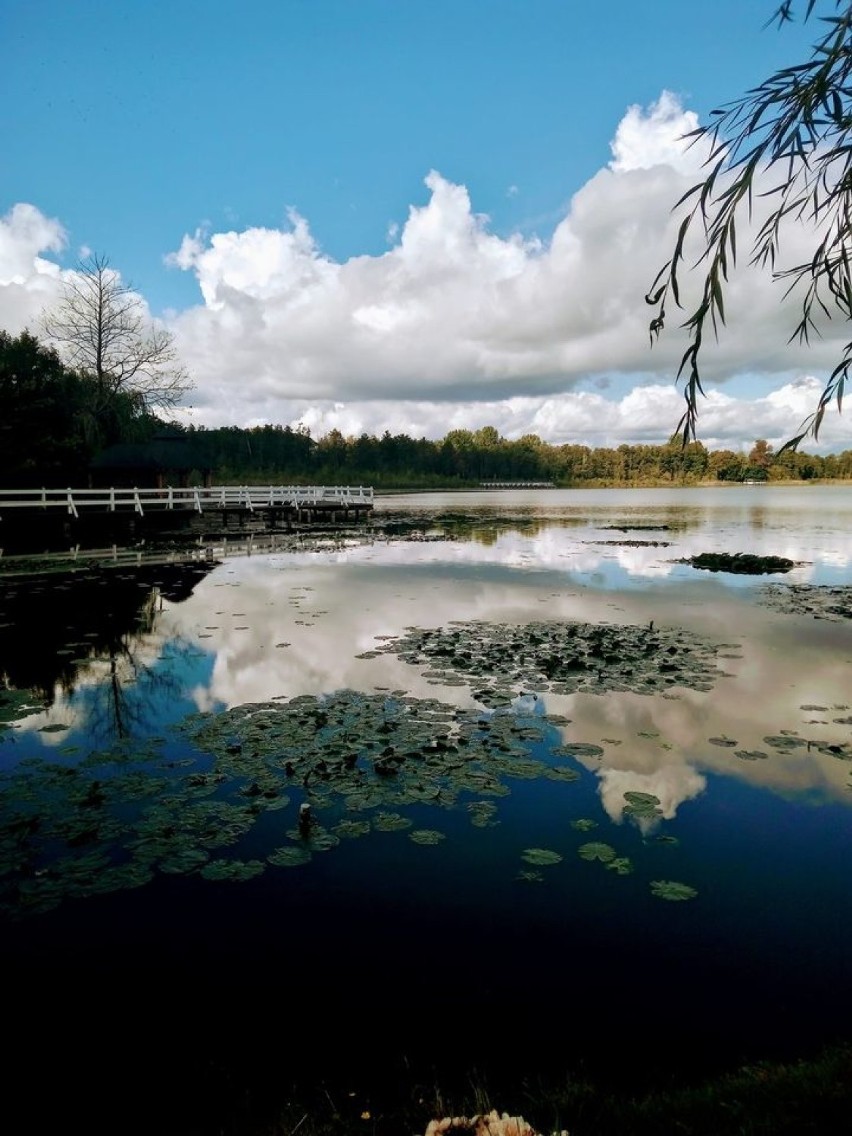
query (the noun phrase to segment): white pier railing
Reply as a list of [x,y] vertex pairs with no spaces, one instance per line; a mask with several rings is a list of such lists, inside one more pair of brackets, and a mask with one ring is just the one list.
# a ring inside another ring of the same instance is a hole
[[72,517],[78,517],[81,510],[132,511],[140,515],[151,510],[191,510],[201,513],[208,509],[234,509],[285,508],[299,510],[369,509],[373,507],[373,487],[329,486],[213,486],[186,488],[144,488],[0,490],[0,519],[7,509],[25,508],[29,510],[62,508]]

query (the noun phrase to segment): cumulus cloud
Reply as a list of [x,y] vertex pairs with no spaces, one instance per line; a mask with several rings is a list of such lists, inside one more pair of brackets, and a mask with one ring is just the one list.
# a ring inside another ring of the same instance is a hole
[[12,334],[17,334],[25,328],[34,329],[44,305],[54,301],[60,291],[60,271],[57,265],[43,257],[42,253],[59,253],[65,248],[67,238],[64,229],[58,220],[46,217],[34,205],[22,203],[16,205],[4,216],[0,217],[0,327]]
[[657,165],[665,165],[692,175],[699,174],[702,166],[708,156],[708,147],[699,140],[693,140],[688,136],[699,127],[698,115],[691,111],[685,111],[674,93],[664,91],[657,102],[651,105],[647,110],[636,104],[630,106],[619,125],[610,146],[613,157],[610,168],[619,173],[640,169],[649,169]]
[[[596,445],[662,440],[672,432],[683,406],[673,381],[686,341],[675,311],[661,340],[650,349],[645,293],[672,246],[679,221],[670,206],[694,183],[706,152],[684,141],[698,119],[667,91],[649,108],[630,106],[614,134],[611,162],[576,192],[548,239],[495,233],[488,217],[476,211],[466,188],[433,170],[425,179],[426,200],[411,207],[404,225],[388,227],[388,251],[337,261],[322,252],[305,217],[291,209],[285,227],[188,233],[167,261],[196,278],[202,301],[170,319],[179,349],[196,382],[192,421],[206,424],[302,423],[319,435],[334,426],[348,433],[396,431],[438,438],[449,429],[491,423],[510,438],[530,431],[552,442],[573,441]],[[743,264],[728,288],[729,325],[705,348],[703,373],[710,396],[702,407],[700,429],[707,444],[748,445],[758,435],[780,442],[813,409],[814,397],[848,334],[838,321],[807,348],[787,342],[798,317],[794,304],[782,302],[783,289]],[[62,228],[30,206],[18,206],[3,222],[11,236],[0,247],[0,290],[15,263],[14,283],[0,291],[0,324],[13,331],[41,305],[59,270],[39,254],[60,249]],[[723,391],[726,381],[745,374],[759,377],[775,394],[746,402]],[[807,232],[795,230],[785,248],[792,260],[807,256]],[[823,449],[849,433],[827,419]],[[696,281],[683,280],[686,303],[694,297]],[[614,393],[632,383],[637,389],[625,397]]]

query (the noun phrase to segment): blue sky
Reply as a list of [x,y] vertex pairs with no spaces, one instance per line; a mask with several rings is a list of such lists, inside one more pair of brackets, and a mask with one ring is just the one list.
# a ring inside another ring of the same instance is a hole
[[[112,1],[5,0],[0,10],[0,90],[6,110],[0,129],[0,327],[32,326],[83,249],[103,253],[171,330],[196,383],[191,419],[201,424],[305,421],[316,435],[336,425],[348,433],[389,429],[439,436],[452,426],[494,423],[507,436],[533,431],[550,440],[609,444],[667,437],[681,409],[669,388],[679,342],[648,352],[642,291],[667,253],[669,210],[696,164],[669,157],[677,133],[775,68],[804,58],[817,26],[764,28],[773,0],[578,2],[571,0],[243,0]],[[766,334],[735,329],[708,375],[722,402],[707,411],[707,444],[744,445],[758,426],[777,439],[794,429],[832,356],[790,354],[771,297],[763,308]],[[826,429],[826,449],[852,445],[843,420]],[[631,346],[615,352],[605,342],[609,304],[618,304],[611,334]],[[610,216],[622,260],[607,240]],[[577,316],[560,325],[560,309]]]

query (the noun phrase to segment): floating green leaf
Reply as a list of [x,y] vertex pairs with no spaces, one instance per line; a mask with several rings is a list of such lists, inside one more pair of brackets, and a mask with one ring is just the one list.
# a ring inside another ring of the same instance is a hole
[[444,834],[436,830],[421,829],[412,831],[408,834],[411,841],[417,844],[424,845],[436,845],[442,842],[446,838]]
[[697,890],[681,882],[666,880],[651,881],[650,887],[652,894],[658,898],[671,901],[684,901],[698,896]]
[[521,854],[521,858],[528,863],[537,866],[549,866],[554,865],[562,861],[562,857],[560,854],[550,850],[538,848],[530,848],[524,850]]
[[580,857],[588,861],[600,861],[604,863],[612,861],[615,857],[615,849],[609,844],[602,842],[590,842],[581,846],[578,850]]

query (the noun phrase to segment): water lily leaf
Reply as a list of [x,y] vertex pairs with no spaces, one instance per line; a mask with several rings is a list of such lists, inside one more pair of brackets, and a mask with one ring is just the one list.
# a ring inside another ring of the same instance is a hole
[[656,806],[661,803],[659,798],[653,794],[645,792],[631,790],[623,793],[624,798],[630,805],[645,805]]
[[332,831],[341,839],[348,838],[354,838],[370,834],[371,826],[369,821],[344,820],[335,825]]
[[671,901],[682,901],[694,898],[698,894],[697,890],[681,882],[666,880],[651,881],[650,887],[652,894],[658,898]]
[[299,866],[308,863],[312,857],[311,853],[306,847],[300,847],[290,846],[277,849],[267,857],[267,861],[274,866],[283,867],[288,867]]
[[521,854],[521,858],[528,863],[537,866],[547,866],[554,865],[562,861],[562,857],[560,854],[550,850],[538,848],[530,848],[524,850]]
[[598,822],[590,818],[579,818],[571,821],[571,827],[578,831],[585,832],[598,827]]
[[613,871],[619,875],[627,875],[633,872],[633,865],[630,859],[626,857],[617,857],[605,863],[606,869]]
[[396,813],[392,813],[380,812],[373,820],[373,828],[377,831],[387,832],[404,830],[412,826],[411,820]]
[[424,845],[437,845],[446,838],[444,834],[436,830],[429,830],[424,829],[411,831],[408,835],[410,840],[417,844]]
[[581,776],[580,772],[570,767],[563,766],[557,767],[547,767],[544,772],[544,776],[549,779],[568,783],[579,780]]
[[578,853],[584,860],[591,861],[599,861],[607,863],[615,858],[615,849],[609,844],[602,842],[590,842],[583,845],[578,849]]
[[258,860],[241,861],[237,860],[215,860],[205,865],[200,873],[206,880],[217,881],[242,882],[260,875],[264,870],[264,863]]

